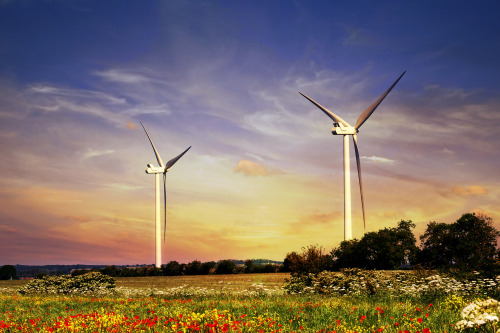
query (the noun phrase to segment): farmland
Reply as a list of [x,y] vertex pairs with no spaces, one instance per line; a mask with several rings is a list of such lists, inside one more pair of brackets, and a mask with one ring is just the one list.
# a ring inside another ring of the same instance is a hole
[[[232,275],[127,278],[117,278],[115,291],[110,295],[88,296],[75,294],[55,295],[38,294],[23,296],[14,292],[27,281],[0,281],[0,332],[133,332],[137,331],[154,332],[394,332],[454,332],[456,323],[461,320],[460,311],[468,302],[478,299],[485,299],[498,292],[498,284],[492,279],[463,282],[434,276],[421,280],[427,287],[416,285],[407,293],[389,292],[384,288],[372,296],[364,293],[320,295],[313,293],[286,294],[282,287],[287,274],[240,274]],[[393,283],[409,283],[398,278]],[[384,279],[389,280],[387,273]]]

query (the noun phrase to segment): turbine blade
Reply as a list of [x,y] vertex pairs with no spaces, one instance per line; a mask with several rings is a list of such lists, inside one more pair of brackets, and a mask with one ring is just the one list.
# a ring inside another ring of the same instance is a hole
[[163,169],[163,165],[164,166],[160,156],[149,134],[146,129],[142,123],[143,122],[140,122],[151,144],[155,154],[157,160],[161,168],[162,167]]
[[164,191],[164,243],[165,243],[166,225],[166,215],[167,211],[166,204],[166,175],[167,174],[163,173],[163,177]]
[[406,72],[405,70],[396,81],[371,105],[362,113],[358,119],[356,124],[355,127],[356,130],[368,119],[378,106],[380,104],[393,88],[399,81]]
[[349,124],[340,117],[335,114],[318,103],[306,95],[301,92],[299,92],[302,96],[309,100],[309,101],[315,105],[320,109],[330,118],[334,121],[334,122],[339,123],[339,122],[348,127],[352,127]]
[[357,135],[355,134],[354,133],[353,137],[356,159],[358,174],[360,190],[362,207],[363,217],[364,226],[364,230],[366,230],[365,210],[364,205],[364,200],[362,182],[361,170],[360,159],[357,142]]
[[176,157],[168,161],[164,169],[164,172],[167,172],[169,168],[173,166],[191,147],[190,145],[186,150]]

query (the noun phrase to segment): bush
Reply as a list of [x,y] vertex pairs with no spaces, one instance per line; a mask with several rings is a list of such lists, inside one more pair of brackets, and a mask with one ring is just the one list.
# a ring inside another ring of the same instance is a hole
[[98,295],[107,294],[113,291],[115,287],[115,279],[109,276],[97,272],[93,272],[73,277],[69,276],[47,276],[32,280],[17,291],[21,294],[37,294],[41,293],[58,294],[87,294]]
[[357,269],[344,269],[339,272],[334,272],[324,271],[317,274],[299,275],[295,275],[285,284],[284,288],[289,293],[315,293],[327,295],[344,295],[348,294],[353,295],[357,295],[364,294],[373,295],[378,292],[378,278],[374,271],[369,271]]
[[217,274],[233,274],[236,268],[236,264],[233,261],[229,260],[222,260],[222,261],[218,263],[215,272]]
[[316,274],[322,271],[331,270],[332,266],[332,257],[328,254],[324,254],[324,250],[323,247],[316,245],[312,245],[302,249],[302,253],[292,252],[287,254],[284,260],[284,271],[288,271],[300,275],[307,275],[310,273]]

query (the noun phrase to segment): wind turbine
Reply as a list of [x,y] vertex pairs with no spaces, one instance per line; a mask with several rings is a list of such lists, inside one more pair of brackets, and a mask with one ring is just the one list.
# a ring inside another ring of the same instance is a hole
[[343,135],[344,151],[344,240],[348,240],[352,239],[351,206],[350,173],[349,137],[352,134],[355,151],[358,174],[360,190],[363,215],[364,228],[366,228],[366,224],[363,193],[360,160],[358,149],[357,136],[358,130],[361,126],[371,115],[379,105],[399,81],[406,72],[405,70],[394,83],[371,105],[360,115],[354,128],[340,117],[324,107],[312,99],[301,92],[299,93],[323,111],[326,115],[334,121],[334,126],[332,129],[332,135]]
[[164,210],[164,240],[165,242],[166,219],[166,174],[169,170],[192,146],[188,147],[186,150],[176,157],[170,160],[164,165],[162,160],[149,134],[141,121],[141,124],[150,142],[155,154],[159,167],[156,167],[151,164],[147,164],[147,169],[144,171],[148,174],[155,174],[155,237],[156,241],[155,260],[155,267],[160,268],[162,263],[161,256],[161,225],[160,218],[161,220],[160,207],[160,174],[163,174]]

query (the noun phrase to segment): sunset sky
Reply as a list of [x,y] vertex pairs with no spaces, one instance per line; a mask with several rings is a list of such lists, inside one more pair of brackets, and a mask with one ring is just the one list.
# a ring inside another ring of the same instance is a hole
[[[394,226],[402,219],[416,222],[416,235],[423,233],[429,221],[454,222],[464,213],[474,211],[492,217],[496,228],[500,230],[500,63],[500,26],[498,1],[438,1],[116,1],[0,0],[0,264],[152,264],[154,260],[154,176],[145,173],[146,164],[157,162],[139,121],[143,121],[165,162],[192,145],[191,149],[167,174],[167,226],[163,262],[178,261],[261,258],[282,260],[287,253],[315,243],[329,251],[343,240],[343,137],[331,135],[332,121],[298,93],[303,92],[354,125],[358,116],[406,70],[406,74],[358,133],[367,219],[366,232]],[[364,234],[353,148],[351,144],[353,235],[359,239]]]

